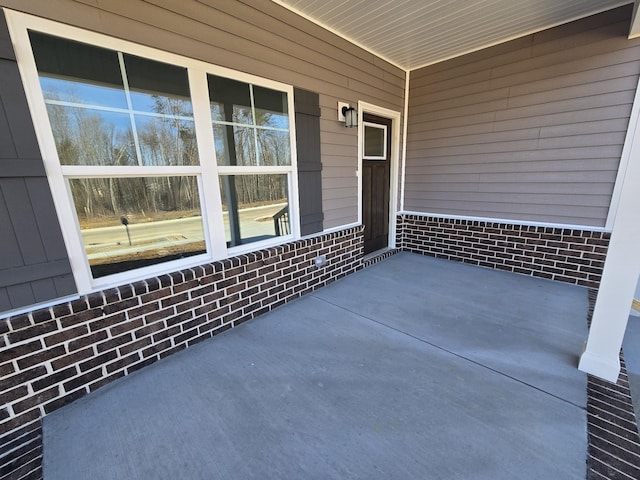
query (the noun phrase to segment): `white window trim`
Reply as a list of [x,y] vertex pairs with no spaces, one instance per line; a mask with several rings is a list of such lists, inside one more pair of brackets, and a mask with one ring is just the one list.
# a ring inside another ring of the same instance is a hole
[[[238,254],[278,245],[300,238],[294,99],[293,86],[137,44],[5,8],[4,11],[33,121],[44,164],[77,288],[81,294],[166,273],[225,258]],[[28,34],[28,29],[69,39],[182,67],[187,69],[199,157],[202,163],[198,166],[130,167],[101,167],[98,173],[95,167],[60,165],[55,144]],[[178,175],[194,175],[198,177],[201,213],[207,249],[206,253],[94,279],[91,274],[68,184],[68,178],[143,176]],[[207,73],[287,93],[291,158],[291,165],[271,167],[217,166],[209,102]],[[260,173],[264,174],[279,173],[288,174],[288,194],[290,234],[227,249],[224,230],[218,174],[238,174]]]
[[363,122],[363,143],[366,140],[364,136],[366,131],[364,127],[368,127],[377,129],[383,131],[383,150],[384,154],[380,156],[370,155],[364,155],[364,145],[363,148],[363,160],[387,160],[387,125],[380,125],[369,122]]

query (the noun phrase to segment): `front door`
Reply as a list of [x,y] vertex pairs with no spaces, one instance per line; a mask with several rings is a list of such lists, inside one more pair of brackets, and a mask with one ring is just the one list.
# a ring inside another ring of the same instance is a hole
[[364,255],[388,247],[389,224],[390,161],[391,151],[391,119],[364,113],[363,118],[362,199],[362,218],[364,227]]

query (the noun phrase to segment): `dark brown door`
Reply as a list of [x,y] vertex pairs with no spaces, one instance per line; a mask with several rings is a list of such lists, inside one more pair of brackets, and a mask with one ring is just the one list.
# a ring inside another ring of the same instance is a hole
[[362,200],[364,232],[364,255],[388,247],[389,223],[390,160],[391,148],[391,119],[384,118],[369,114],[363,114],[363,149],[362,170]]

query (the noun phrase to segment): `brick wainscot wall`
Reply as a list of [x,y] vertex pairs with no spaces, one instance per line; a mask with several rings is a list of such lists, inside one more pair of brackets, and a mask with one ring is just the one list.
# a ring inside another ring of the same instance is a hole
[[[87,295],[74,301],[0,320],[0,479],[42,479],[42,435],[41,420],[43,416],[115,380],[167,356],[213,336],[362,268],[363,237],[361,226],[243,255]],[[319,268],[314,265],[314,257],[325,254],[328,264]]]
[[415,215],[397,216],[397,247],[401,250],[497,269],[570,283],[598,289],[611,234],[596,231],[491,222]]
[[[361,226],[239,256],[88,295],[75,300],[0,321],[0,480],[42,479],[42,417],[114,380],[248,320],[394,253],[390,252],[363,261],[363,239]],[[397,225],[397,249],[585,286],[594,289],[598,287],[609,242],[609,234],[595,231],[520,225],[416,215],[399,215]],[[317,255],[327,255],[327,266],[316,268],[313,261]]]

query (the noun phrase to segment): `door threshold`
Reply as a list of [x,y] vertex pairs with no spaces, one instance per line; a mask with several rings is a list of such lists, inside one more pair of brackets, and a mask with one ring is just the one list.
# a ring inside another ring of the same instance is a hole
[[379,250],[370,253],[366,255],[362,258],[363,267],[367,267],[374,264],[395,254],[399,252],[399,250],[395,248],[386,247]]

